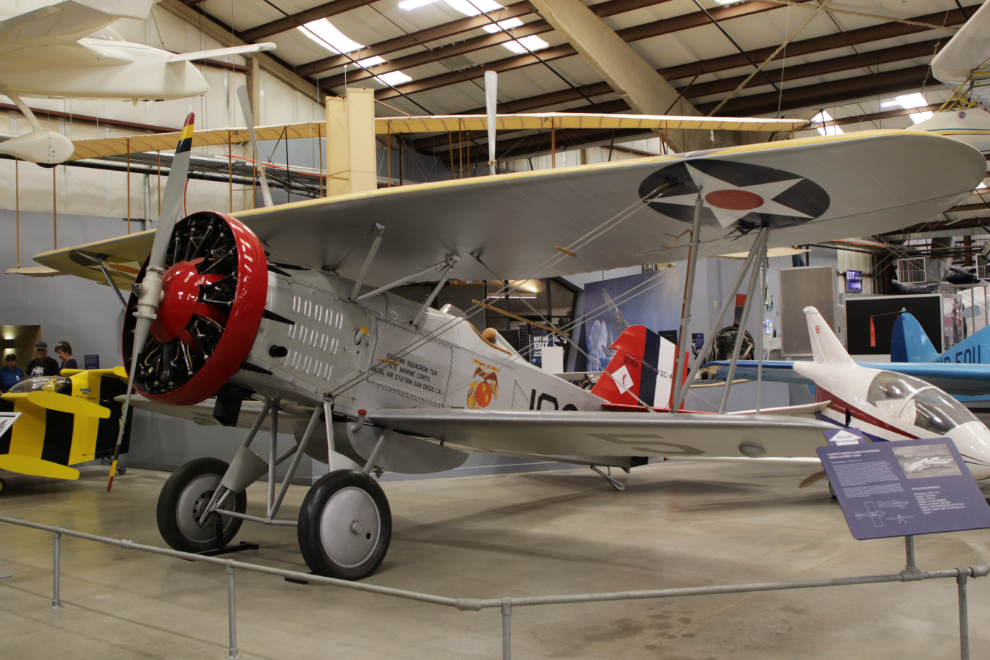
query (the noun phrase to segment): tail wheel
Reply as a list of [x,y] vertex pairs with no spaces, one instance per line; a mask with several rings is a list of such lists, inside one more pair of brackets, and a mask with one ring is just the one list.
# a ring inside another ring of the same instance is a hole
[[[267,261],[260,240],[239,221],[214,211],[193,214],[177,223],[168,246],[163,275],[163,298],[146,344],[141,349],[134,385],[141,394],[150,399],[171,405],[192,405],[211,397],[237,372],[250,350],[260,325],[267,295]],[[130,368],[135,320],[133,313],[139,297],[132,292],[125,315],[122,345],[126,369]],[[143,282],[147,262],[135,281]]]
[[303,501],[297,528],[300,549],[307,564],[314,573],[339,579],[360,580],[373,574],[384,558],[389,546],[391,534],[391,515],[386,496],[377,482],[366,474],[353,470],[337,470],[326,475],[314,484]]
[[[202,526],[199,520],[229,466],[222,460],[211,458],[200,458],[184,464],[171,475],[162,488],[157,506],[157,520],[160,533],[168,545],[177,550],[189,552],[200,552],[217,548],[216,514],[210,515]],[[237,533],[243,521],[239,518],[221,516],[223,533],[223,545],[229,543]],[[246,491],[229,496],[220,508],[242,513],[246,511],[247,500]]]

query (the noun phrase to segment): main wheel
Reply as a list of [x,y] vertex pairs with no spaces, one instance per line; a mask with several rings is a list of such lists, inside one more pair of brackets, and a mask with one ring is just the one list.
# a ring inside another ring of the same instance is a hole
[[[160,533],[168,545],[177,550],[189,552],[198,552],[217,549],[216,514],[209,515],[204,525],[200,525],[199,518],[208,505],[224,474],[229,466],[224,461],[213,458],[199,458],[184,464],[173,473],[164,484],[157,505],[157,520]],[[229,543],[237,533],[243,521],[239,518],[222,516],[223,532],[223,545]],[[228,497],[220,508],[242,513],[246,511],[247,498],[245,491]]]
[[6,483],[1,477],[0,480],[0,494],[1,494],[5,491],[6,487]]
[[380,565],[388,549],[391,533],[391,513],[385,494],[376,481],[364,473],[353,470],[336,470],[319,479],[306,495],[300,511],[297,530],[300,550],[309,568],[316,574],[340,579],[359,580],[371,575]]

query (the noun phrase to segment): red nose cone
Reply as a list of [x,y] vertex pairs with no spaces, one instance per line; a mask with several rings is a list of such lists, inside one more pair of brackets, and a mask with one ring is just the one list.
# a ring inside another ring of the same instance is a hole
[[705,196],[705,201],[709,206],[722,209],[735,211],[755,209],[761,207],[764,203],[763,198],[756,194],[748,191],[727,189],[713,192]]
[[203,285],[216,281],[221,276],[213,275],[200,275],[196,267],[203,259],[178,262],[168,269],[163,276],[163,288],[164,296],[158,311],[157,318],[152,324],[151,333],[158,342],[166,343],[181,335],[184,343],[191,344],[192,340],[188,333],[184,332],[194,313],[213,318],[221,316],[212,306],[199,302],[200,290]]

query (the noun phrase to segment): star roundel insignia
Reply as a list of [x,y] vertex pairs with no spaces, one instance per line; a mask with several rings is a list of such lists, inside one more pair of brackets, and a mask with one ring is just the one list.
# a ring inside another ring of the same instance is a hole
[[[701,189],[703,202],[701,224],[726,229],[734,227],[746,230],[766,225],[774,229],[804,224],[819,217],[829,209],[830,199],[826,191],[816,183],[799,175],[765,166],[721,160],[694,159],[669,165],[650,175],[640,186],[640,194],[648,199],[647,206],[663,215],[690,224],[693,220],[695,202]],[[660,195],[653,194],[659,187]]]

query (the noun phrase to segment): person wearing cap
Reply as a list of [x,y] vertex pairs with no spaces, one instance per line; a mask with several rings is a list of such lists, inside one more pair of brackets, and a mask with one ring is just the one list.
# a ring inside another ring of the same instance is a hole
[[36,358],[30,361],[27,368],[28,377],[51,376],[58,376],[60,370],[57,361],[48,356],[48,350],[47,343],[42,340],[35,344]]
[[5,393],[12,387],[24,378],[24,374],[22,370],[17,367],[17,359],[15,354],[7,354],[5,361],[5,367],[0,370],[0,392]]
[[70,345],[67,341],[61,341],[55,346],[55,351],[58,357],[61,361],[60,369],[78,369],[77,361],[72,357],[72,349]]

